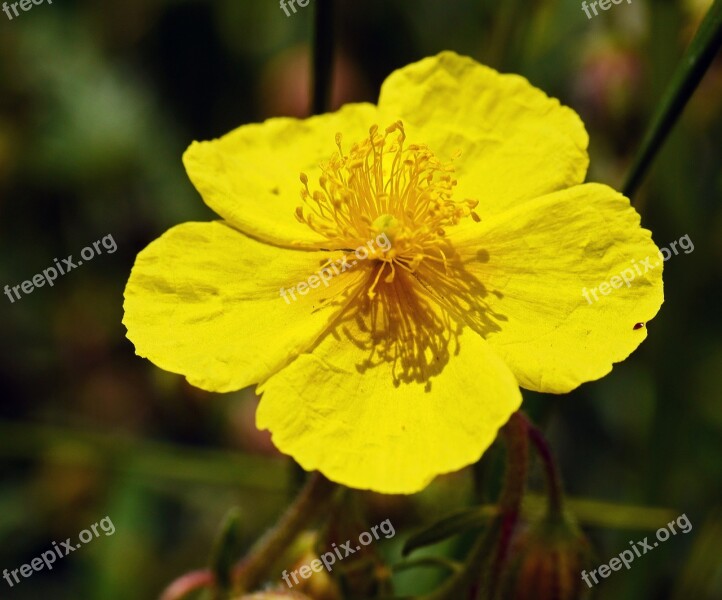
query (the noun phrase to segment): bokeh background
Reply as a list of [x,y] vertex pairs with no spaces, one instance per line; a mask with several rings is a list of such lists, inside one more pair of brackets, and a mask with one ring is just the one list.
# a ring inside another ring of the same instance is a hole
[[[192,140],[214,138],[241,124],[278,115],[307,114],[312,5],[289,18],[273,0],[57,0],[36,6],[10,21],[0,12],[0,286],[17,284],[110,233],[119,247],[14,303],[0,295],[0,569],[14,569],[108,515],[117,529],[12,588],[0,579],[0,599],[154,598],[176,576],[207,563],[219,524],[230,507],[239,507],[246,547],[270,525],[296,488],[296,471],[254,427],[255,396],[250,390],[224,395],[207,394],[135,356],[121,323],[123,290],[136,253],[168,228],[183,221],[214,219],[184,174],[180,155]],[[722,599],[722,460],[722,60],[716,59],[634,200],[659,247],[689,234],[695,251],[673,257],[665,265],[666,302],[639,351],[605,378],[560,398],[525,395],[526,408],[544,427],[558,455],[569,494],[627,506],[661,507],[689,517],[694,530],[674,537],[624,572],[615,573],[595,590],[597,599]],[[502,71],[519,73],[581,114],[591,135],[591,180],[619,186],[663,90],[710,1],[632,0],[589,20],[577,0],[368,0],[340,1],[334,103],[375,99],[381,82],[391,70],[446,48],[468,54]],[[472,501],[469,471],[440,479],[421,495],[409,498],[368,497],[375,523],[390,517],[398,532],[386,551],[396,557],[403,533]],[[601,564],[651,532],[626,520],[624,529],[589,523],[586,528]],[[429,589],[435,575],[416,571],[398,578],[399,590],[411,595]],[[435,552],[455,552],[447,543]]]

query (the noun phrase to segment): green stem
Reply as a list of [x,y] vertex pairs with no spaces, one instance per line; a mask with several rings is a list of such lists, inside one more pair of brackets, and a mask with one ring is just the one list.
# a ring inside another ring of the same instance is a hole
[[260,585],[268,572],[284,551],[324,508],[327,502],[338,487],[318,472],[314,472],[309,477],[308,481],[296,499],[282,516],[274,528],[259,540],[246,558],[242,562],[235,581],[236,587],[242,592],[252,591]]
[[635,193],[643,178],[688,101],[707,70],[722,44],[722,0],[715,0],[708,12],[676,71],[648,128],[629,173],[622,192],[628,197]]
[[329,111],[331,106],[332,82],[334,51],[335,3],[339,0],[315,0],[315,12],[313,58],[313,71],[311,97],[311,106],[312,114],[321,114]]

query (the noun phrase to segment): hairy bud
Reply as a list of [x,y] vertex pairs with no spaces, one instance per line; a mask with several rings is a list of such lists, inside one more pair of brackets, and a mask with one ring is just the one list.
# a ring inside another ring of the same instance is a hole
[[510,600],[578,600],[585,597],[587,589],[582,580],[581,573],[588,565],[591,551],[589,544],[583,534],[575,524],[568,520],[546,518],[540,522],[533,524],[518,534],[512,545],[510,562],[504,581],[505,593],[501,596]]

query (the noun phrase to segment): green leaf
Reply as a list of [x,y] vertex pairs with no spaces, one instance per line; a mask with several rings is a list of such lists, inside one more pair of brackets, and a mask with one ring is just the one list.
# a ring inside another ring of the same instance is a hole
[[672,80],[657,109],[634,160],[623,189],[625,195],[630,196],[636,191],[655,157],[714,58],[722,43],[722,0],[715,0],[705,17],[673,76]]
[[241,536],[241,514],[240,509],[234,508],[227,513],[216,541],[211,561],[211,568],[215,576],[218,587],[225,592],[230,591],[232,580],[232,568],[240,556],[242,543]]
[[433,557],[429,556],[398,563],[392,566],[392,570],[397,573],[412,569],[421,567],[426,568],[440,568],[448,571],[451,573],[457,573],[461,571],[462,565],[458,562],[440,557]]
[[493,516],[497,514],[497,508],[493,504],[457,512],[430,525],[410,536],[405,543],[401,554],[406,556],[417,549],[437,543],[455,535],[481,528],[486,525]]

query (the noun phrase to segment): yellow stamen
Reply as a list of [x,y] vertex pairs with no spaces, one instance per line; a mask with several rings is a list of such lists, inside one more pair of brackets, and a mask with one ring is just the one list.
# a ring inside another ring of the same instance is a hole
[[[407,144],[403,122],[397,121],[381,132],[376,124],[372,126],[366,139],[351,146],[348,154],[344,154],[341,133],[334,136],[338,152],[321,165],[320,190],[309,190],[307,174],[300,174],[302,206],[297,208],[296,217],[325,238],[329,249],[347,249],[363,246],[370,247],[369,259],[381,262],[376,268],[375,278],[366,295],[373,299],[387,263],[390,271],[383,281],[392,284],[396,274],[396,266],[413,274],[424,260],[443,263],[447,272],[446,238],[448,229],[468,216],[477,223],[480,219],[474,210],[479,202],[472,200],[453,200],[453,189],[457,184],[452,163],[442,163],[427,146],[420,144]],[[388,240],[389,248],[369,243],[382,237]]]

